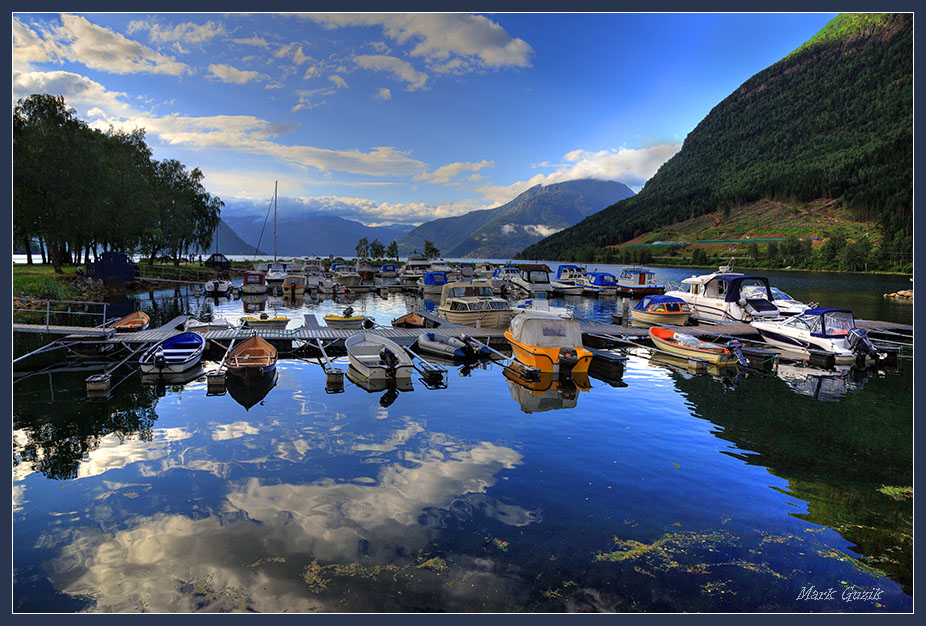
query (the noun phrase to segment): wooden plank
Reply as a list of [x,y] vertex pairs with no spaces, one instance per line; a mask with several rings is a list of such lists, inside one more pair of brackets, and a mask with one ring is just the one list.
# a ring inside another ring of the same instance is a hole
[[115,333],[114,329],[104,328],[57,325],[31,324],[14,323],[12,330],[16,332],[45,333],[54,334],[73,335],[103,337],[108,337]]

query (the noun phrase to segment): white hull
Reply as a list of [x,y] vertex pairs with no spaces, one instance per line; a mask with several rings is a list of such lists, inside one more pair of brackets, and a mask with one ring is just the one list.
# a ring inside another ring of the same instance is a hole
[[442,307],[438,307],[438,316],[452,323],[481,328],[507,328],[507,327],[514,313],[510,310],[466,311],[453,311]]
[[267,291],[267,284],[246,284],[241,287],[242,293],[247,294],[265,294]]
[[[411,379],[414,369],[412,361],[405,350],[389,339],[369,333],[359,333],[348,338],[345,342],[350,364],[363,377],[370,380]],[[379,352],[384,347],[388,348],[397,358],[399,362],[395,369],[395,375],[390,377],[390,372],[379,356]]]

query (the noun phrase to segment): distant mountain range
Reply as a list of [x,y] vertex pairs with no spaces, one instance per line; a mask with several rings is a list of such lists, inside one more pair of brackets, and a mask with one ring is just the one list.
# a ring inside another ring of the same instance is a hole
[[226,255],[249,255],[254,254],[265,256],[266,252],[255,250],[255,246],[244,241],[224,220],[220,218],[219,226],[213,237],[211,249],[205,251],[206,255],[216,252]]
[[[330,254],[341,256],[354,255],[357,243],[364,237],[371,243],[375,238],[385,245],[401,239],[414,225],[389,225],[377,227],[370,227],[358,222],[330,215],[319,214],[292,218],[278,219],[276,225],[276,243],[274,247],[274,226],[272,218],[266,221],[263,216],[227,216],[223,218],[246,248],[241,254],[254,254],[255,247],[259,245],[263,256],[272,255],[275,247],[277,256],[307,256],[311,255],[326,256]],[[226,250],[220,233],[219,251],[226,254],[239,254]]]
[[581,179],[543,186],[532,187],[504,205],[492,209],[473,211],[460,216],[440,219],[425,223],[412,230],[399,240],[400,252],[405,255],[413,250],[423,251],[425,241],[431,241],[446,258],[509,258],[525,247],[563,229],[578,223],[584,218],[620,200],[633,196],[633,191],[621,182]]

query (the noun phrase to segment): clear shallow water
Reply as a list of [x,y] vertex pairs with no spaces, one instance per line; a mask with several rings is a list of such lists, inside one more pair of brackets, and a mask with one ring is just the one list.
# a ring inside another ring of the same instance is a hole
[[[343,394],[326,394],[323,370],[314,362],[281,360],[277,386],[248,411],[230,395],[207,396],[204,378],[179,386],[142,385],[136,376],[119,385],[108,402],[86,400],[82,372],[36,375],[14,384],[13,589],[15,611],[693,611],[908,611],[912,609],[912,500],[883,487],[912,486],[912,360],[902,358],[898,370],[857,372],[843,378],[799,368],[774,375],[697,376],[631,355],[620,384],[590,378],[591,389],[525,390],[494,365],[450,370],[446,389],[369,392],[347,381]],[[421,302],[399,294],[364,294],[347,302],[384,325]],[[142,307],[165,319],[207,306],[181,290],[141,296]],[[301,326],[303,312],[321,316],[342,310],[345,301],[293,305],[272,297],[267,303]],[[607,320],[617,301],[569,299],[583,318]],[[207,305],[232,320],[244,314],[241,300]],[[833,600],[797,599],[811,585]],[[845,590],[870,590],[872,599],[843,600]]]

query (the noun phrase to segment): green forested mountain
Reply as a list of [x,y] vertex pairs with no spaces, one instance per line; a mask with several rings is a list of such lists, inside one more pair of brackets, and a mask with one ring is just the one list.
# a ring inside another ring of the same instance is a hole
[[883,236],[882,246],[912,245],[913,67],[913,20],[911,14],[840,14],[794,53],[751,78],[713,109],[687,137],[681,151],[664,164],[639,193],[521,251],[520,258],[588,260],[605,246],[622,243],[652,230],[707,213],[728,212],[732,208],[761,199],[800,203],[822,198],[836,199],[860,220],[878,223]]
[[492,209],[473,211],[461,216],[440,219],[425,223],[411,231],[400,240],[400,249],[406,251],[412,248],[422,251],[425,241],[431,241],[445,256],[471,258],[510,258],[521,249],[551,233],[576,224],[585,217],[634,194],[630,188],[620,182],[589,179],[579,179],[548,185],[537,185],[523,192],[506,204]]

